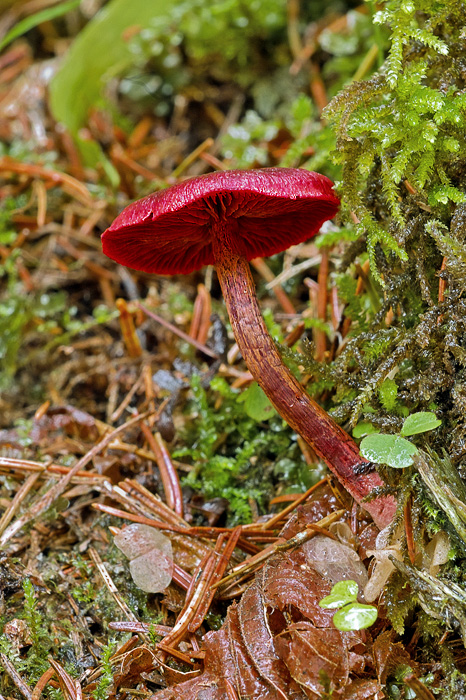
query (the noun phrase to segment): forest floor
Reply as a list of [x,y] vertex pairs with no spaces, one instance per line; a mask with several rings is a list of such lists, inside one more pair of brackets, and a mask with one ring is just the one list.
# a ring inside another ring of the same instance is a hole
[[[94,108],[79,137],[100,147],[104,160],[90,167],[70,133],[56,123],[49,106],[49,86],[63,38],[51,19],[6,48],[0,57],[0,202],[0,347],[1,351],[0,438],[0,634],[0,699],[143,697],[178,698],[380,698],[388,686],[395,697],[433,698],[432,690],[442,677],[442,664],[431,654],[417,655],[418,627],[395,631],[386,614],[393,601],[379,602],[376,622],[367,630],[340,631],[332,622],[334,612],[318,605],[342,577],[367,585],[368,552],[375,548],[377,528],[319,462],[309,446],[286,426],[253,381],[234,343],[215,274],[210,268],[182,277],[157,277],[118,266],[103,255],[99,237],[127,202],[190,176],[233,167],[222,142],[243,116],[252,96],[236,84],[205,84],[205,95],[182,90],[166,116],[142,109],[123,125],[108,109]],[[266,322],[281,345],[325,363],[346,341],[345,308],[331,274],[343,256],[343,242],[328,248],[310,240],[269,261],[256,260],[253,272]],[[285,125],[267,134],[264,125],[251,126],[246,138],[256,154],[239,166],[276,165],[294,141]],[[312,42],[293,51],[282,69],[297,73],[304,64],[311,97],[320,111],[329,99],[317,64],[308,63]],[[347,14],[327,16],[319,30],[346,26]],[[367,264],[354,275],[360,292],[369,284]],[[460,663],[460,636],[454,636],[450,648]],[[316,399],[328,404],[329,396],[324,387]],[[287,25],[292,42],[294,23],[290,14]]]

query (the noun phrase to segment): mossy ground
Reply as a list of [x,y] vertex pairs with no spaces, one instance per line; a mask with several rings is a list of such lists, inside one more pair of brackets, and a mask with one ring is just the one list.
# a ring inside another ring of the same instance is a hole
[[[173,389],[148,390],[152,374],[164,370],[166,382],[178,382],[171,413],[176,439],[171,446],[185,477],[185,488],[202,494],[193,520],[205,523],[203,507],[215,498],[230,501],[230,512],[220,505],[220,518],[233,524],[268,510],[269,498],[305,490],[321,473],[308,470],[308,457],[277,416],[264,419],[262,403],[253,392],[240,404],[232,375],[216,376],[218,367],[131,308],[143,354],[130,358],[113,304],[116,296],[146,299],[168,319],[189,330],[198,283],[209,286],[217,319],[211,328],[211,346],[223,353],[229,345],[226,320],[215,280],[208,273],[172,282],[118,272],[100,253],[99,234],[125,202],[168,183],[173,173],[185,176],[221,162],[225,167],[298,166],[318,169],[336,180],[343,207],[336,227],[299,252],[269,261],[274,273],[329,249],[328,289],[339,296],[331,314],[330,294],[326,318],[317,318],[310,305],[318,278],[318,262],[284,284],[307,328],[307,342],[282,351],[288,362],[306,381],[307,388],[348,430],[365,421],[384,433],[398,433],[406,414],[432,410],[442,421],[441,427],[417,439],[430,478],[413,467],[398,471],[381,466],[383,477],[400,498],[399,523],[409,511],[418,552],[437,530],[446,530],[452,543],[451,558],[435,581],[423,579],[407,559],[387,588],[386,603],[392,625],[406,644],[417,635],[420,663],[440,662],[444,670],[442,697],[465,697],[462,646],[465,574],[464,503],[460,496],[466,475],[466,186],[466,72],[465,3],[450,0],[389,0],[382,6],[356,12],[335,2],[344,29],[335,30],[317,2],[310,3],[297,25],[282,3],[256,3],[249,15],[239,3],[179,3],[179,32],[169,33],[175,18],[163,16],[164,40],[157,43],[150,33],[134,35],[133,56],[105,99],[94,106],[85,125],[89,148],[80,151],[63,138],[45,104],[46,90],[32,107],[42,120],[47,146],[13,112],[2,127],[2,154],[26,166],[13,174],[2,159],[0,344],[1,362],[2,456],[71,465],[102,435],[99,420],[115,427],[126,413],[113,416],[134,385],[138,387],[127,406],[132,409],[160,406]],[[106,697],[111,643],[107,622],[119,614],[84,553],[90,541],[112,572],[122,596],[142,620],[160,622],[160,604],[136,590],[108,536],[108,525],[122,522],[92,511],[93,489],[77,488],[14,539],[1,566],[3,624],[22,617],[27,627],[20,645],[3,634],[0,650],[32,686],[47,668],[49,653],[74,677],[103,664],[96,697]],[[69,40],[88,20],[82,14],[34,29],[14,47],[33,73],[34,64],[57,55],[60,37]],[[93,464],[112,479],[136,478],[149,488],[161,492],[161,482],[145,457],[128,451],[124,457],[110,453]],[[287,320],[258,277],[260,297],[277,340],[284,341]],[[7,509],[24,476],[7,469],[2,475],[1,507]],[[40,165],[72,174],[76,183],[56,184],[26,167]],[[184,159],[206,138],[218,139],[209,161]],[[66,408],[45,420],[33,414],[46,401],[86,412],[87,419]],[[78,189],[81,181],[100,205],[93,209]],[[324,357],[314,358],[319,334],[326,336]],[[234,18],[227,41],[219,42],[227,16]],[[32,489],[20,503],[26,513],[37,495]],[[199,34],[196,22],[205,12],[210,30]],[[5,675],[0,692],[13,696],[16,692]],[[331,100],[320,120],[322,87]],[[125,440],[141,449],[140,436],[132,432]],[[19,75],[8,85],[16,101]],[[63,93],[62,115],[72,105]],[[45,491],[48,483],[39,479],[34,489]],[[395,681],[389,691],[396,698],[400,686]],[[305,51],[316,40],[309,63]],[[170,610],[180,606],[173,593]]]

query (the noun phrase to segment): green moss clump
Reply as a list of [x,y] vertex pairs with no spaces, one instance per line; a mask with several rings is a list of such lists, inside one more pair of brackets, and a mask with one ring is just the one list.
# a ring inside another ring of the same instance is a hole
[[[338,189],[342,199],[342,223],[358,232],[360,239],[349,246],[335,282],[344,305],[345,343],[335,343],[332,360],[324,366],[314,361],[309,351],[303,369],[313,377],[308,387],[311,394],[325,390],[329,410],[349,429],[364,420],[382,432],[397,433],[407,413],[433,410],[442,421],[441,427],[417,439],[418,446],[432,450],[430,462],[430,481],[417,472],[417,467],[400,470],[383,469],[383,476],[392,485],[396,485],[403,503],[410,501],[417,549],[425,547],[427,535],[441,528],[450,533],[453,559],[437,577],[423,577],[407,558],[390,584],[386,601],[392,622],[399,632],[412,623],[413,613],[421,604],[426,612],[418,621],[420,633],[434,649],[449,620],[455,618],[457,631],[464,636],[464,622],[459,601],[445,603],[441,614],[424,603],[453,589],[461,599],[464,587],[462,559],[465,542],[456,507],[462,514],[461,504],[445,508],[437,498],[448,464],[449,484],[466,478],[466,140],[466,39],[464,33],[465,3],[452,1],[388,0],[373,19],[390,27],[391,47],[383,67],[366,81],[355,81],[336,96],[325,111],[338,137],[333,160],[342,167]],[[445,683],[454,687],[455,666],[452,661]],[[406,597],[407,579],[413,594]],[[356,291],[358,277],[364,284]]]
[[[451,457],[461,471],[465,465],[464,450],[458,447],[466,438],[464,386],[466,328],[465,324],[466,188],[464,173],[466,166],[466,96],[463,24],[465,4],[446,0],[436,3],[393,0],[374,16],[375,22],[388,24],[392,32],[390,50],[384,66],[367,81],[353,82],[330,103],[325,114],[336,130],[337,142],[334,157],[341,167],[342,220],[349,227],[356,227],[361,238],[350,246],[336,281],[350,327],[350,339],[332,362],[322,369],[308,356],[305,370],[312,374],[317,387],[334,385],[335,417],[352,425],[364,417],[390,433],[398,429],[404,411],[435,410],[444,427],[428,438],[436,450],[448,443]],[[355,278],[362,275],[365,291],[357,295]],[[371,274],[363,275],[361,265],[369,258]],[[452,430],[457,444],[451,445]]]

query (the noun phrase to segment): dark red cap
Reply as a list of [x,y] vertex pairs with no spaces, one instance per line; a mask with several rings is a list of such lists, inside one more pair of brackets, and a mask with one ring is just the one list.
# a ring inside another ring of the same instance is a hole
[[134,269],[157,274],[186,274],[209,264],[215,264],[212,242],[216,227],[230,224],[238,243],[238,249],[248,259],[273,255],[314,236],[324,222],[335,215],[339,207],[339,200],[333,190],[333,183],[325,176],[302,169],[284,168],[267,168],[258,170],[221,171],[186,180],[165,190],[152,194],[126,207],[102,236],[103,252],[117,262]]

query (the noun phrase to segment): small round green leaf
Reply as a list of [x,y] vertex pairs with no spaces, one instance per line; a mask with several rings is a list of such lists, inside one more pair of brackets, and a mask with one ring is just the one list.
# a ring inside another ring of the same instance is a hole
[[374,433],[367,436],[361,441],[360,448],[361,454],[367,459],[372,462],[384,464],[387,463],[387,459],[394,445],[395,436],[386,434]]
[[361,438],[369,434],[376,432],[376,429],[371,422],[362,422],[357,424],[354,428],[352,432],[354,438],[357,439]]
[[412,457],[418,451],[415,445],[401,437],[394,435],[375,433],[364,438],[360,445],[361,454],[368,460],[376,463],[383,464],[396,468],[405,468],[413,463]]
[[256,382],[253,382],[248,388],[239,395],[237,399],[238,403],[244,403],[246,414],[255,421],[261,422],[266,420],[277,414],[275,410],[268,398]]
[[327,608],[331,609],[336,608],[340,608],[357,600],[358,590],[358,584],[352,580],[346,580],[339,582],[333,586],[329,595],[325,597],[319,602],[319,606],[323,608]]
[[331,590],[331,594],[343,594],[347,596],[350,600],[356,600],[358,593],[358,584],[352,578],[347,580],[343,580],[338,582],[333,586]]
[[333,622],[336,628],[342,631],[348,631],[364,629],[373,625],[377,618],[378,612],[376,607],[357,603],[350,603],[337,611],[333,617]]
[[407,440],[399,436],[395,436],[395,443],[390,455],[388,465],[395,468],[404,468],[410,466],[413,462],[412,456],[418,453],[417,447]]
[[418,412],[408,416],[404,422],[401,431],[401,435],[405,436],[409,436],[432,430],[439,426],[441,424],[441,420],[437,419],[435,413],[431,412]]

